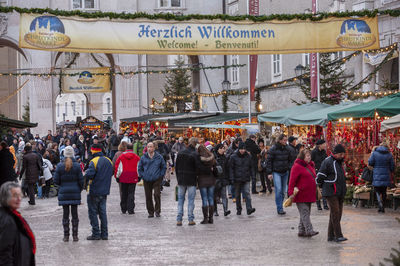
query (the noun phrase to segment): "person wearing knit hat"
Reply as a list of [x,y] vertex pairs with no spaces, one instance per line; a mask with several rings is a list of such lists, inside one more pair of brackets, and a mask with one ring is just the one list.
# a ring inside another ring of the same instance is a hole
[[346,150],[343,145],[339,144],[334,147],[332,155],[324,160],[322,163],[316,178],[317,183],[322,189],[322,196],[325,197],[328,203],[330,211],[330,216],[328,230],[328,241],[342,242],[348,240],[343,235],[340,223],[342,216],[344,198],[346,194],[346,179],[345,172],[343,168],[343,162]]
[[[315,166],[315,170],[317,174],[319,170],[323,161],[327,158],[326,148],[326,144],[324,139],[320,139],[316,141],[316,147],[312,150],[311,155],[311,160],[314,162]],[[317,205],[317,209],[321,211],[322,209],[321,204],[321,200],[317,198],[316,205]],[[322,199],[323,203],[323,207],[325,210],[329,210],[326,199],[324,198]]]
[[64,236],[63,241],[65,242],[69,241],[70,229],[69,225],[71,220],[69,218],[70,212],[72,217],[71,224],[72,222],[72,231],[73,241],[75,242],[79,240],[78,235],[79,218],[78,217],[78,207],[81,203],[81,192],[83,188],[84,182],[80,164],[75,161],[74,156],[74,149],[70,146],[68,146],[63,150],[64,154],[64,160],[58,164],[54,176],[54,183],[59,186],[58,193],[58,199],[59,205],[63,207],[63,214],[62,223],[64,231]]

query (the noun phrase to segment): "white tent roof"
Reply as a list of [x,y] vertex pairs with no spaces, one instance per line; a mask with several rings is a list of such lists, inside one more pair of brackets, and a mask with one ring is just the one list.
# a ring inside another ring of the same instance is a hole
[[382,132],[386,131],[390,129],[399,128],[400,126],[400,115],[396,115],[389,119],[382,122],[381,125],[381,132]]

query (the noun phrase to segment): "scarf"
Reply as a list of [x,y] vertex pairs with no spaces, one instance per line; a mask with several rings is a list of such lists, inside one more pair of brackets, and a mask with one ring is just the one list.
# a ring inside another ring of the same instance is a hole
[[27,235],[31,242],[32,248],[32,252],[35,256],[36,250],[36,244],[34,235],[31,229],[26,221],[21,215],[18,211],[14,210],[12,210],[12,212],[18,219],[21,223]]

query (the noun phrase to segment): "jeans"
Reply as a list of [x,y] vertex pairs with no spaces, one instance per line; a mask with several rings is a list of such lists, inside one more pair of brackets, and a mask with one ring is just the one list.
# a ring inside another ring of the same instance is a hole
[[[93,196],[89,194],[87,197],[88,212],[90,223],[92,227],[92,236],[97,237],[107,238],[108,236],[107,220],[106,207],[107,196]],[[101,232],[100,232],[98,219],[97,216],[99,216],[101,224]]]
[[285,197],[285,193],[286,193],[288,188],[287,184],[288,180],[288,172],[283,173],[273,172],[273,177],[275,189],[275,200],[278,212],[283,211],[283,202]]
[[[228,205],[227,190],[227,186],[223,186],[221,189],[221,196],[224,212],[228,211]],[[217,206],[214,207],[217,208]]]
[[41,199],[43,195],[41,194],[43,194],[42,191],[42,186],[39,185],[39,182],[36,183],[37,189],[37,195],[39,199]]
[[187,190],[188,192],[188,218],[189,222],[194,220],[194,215],[193,213],[195,205],[194,202],[196,194],[196,186],[184,186],[178,185],[178,210],[177,221],[182,221],[183,216],[184,212],[183,210],[186,192]]
[[199,188],[201,194],[202,202],[202,206],[205,207],[210,206],[214,206],[214,192],[215,186],[211,186],[213,187],[209,187]]
[[241,199],[241,191],[243,195],[243,196],[246,200],[246,207],[247,211],[251,210],[252,209],[250,193],[250,182],[247,182],[243,183],[236,183],[234,184],[235,188],[236,202],[236,207],[237,211],[241,211],[242,210]]

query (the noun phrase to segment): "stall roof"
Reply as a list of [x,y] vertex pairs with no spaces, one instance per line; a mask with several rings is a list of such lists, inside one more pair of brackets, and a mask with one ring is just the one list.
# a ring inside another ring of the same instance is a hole
[[194,127],[204,128],[208,128],[225,129],[248,129],[248,127],[244,126],[233,125],[223,124],[204,124],[202,125],[194,125]]
[[150,120],[151,119],[159,117],[171,116],[182,115],[179,113],[176,114],[172,113],[160,113],[156,114],[149,114],[136,117],[127,118],[121,119],[121,122],[125,122],[129,123],[136,122],[146,122]]
[[301,105],[299,105],[289,108],[285,109],[258,115],[258,121],[261,122],[269,122],[282,124],[287,125],[291,125],[290,118],[295,117],[296,115],[308,113],[318,111],[328,107],[330,105],[321,103],[315,102],[312,103],[309,103]]
[[215,113],[200,113],[195,112],[197,113],[191,113],[179,114],[175,115],[175,114],[164,116],[151,118],[149,121],[173,121],[180,120],[184,121],[188,119],[193,120],[193,119],[206,117],[215,116]]
[[374,117],[376,112],[380,116],[392,116],[400,114],[400,93],[395,94],[387,96],[379,99],[364,103],[359,104],[359,105],[344,109],[334,112],[328,114],[328,119],[331,120],[338,120],[338,119],[351,117],[356,118],[370,117]]
[[[197,119],[193,119],[189,121],[185,122],[176,123],[176,126],[193,126],[209,124],[223,123],[224,122],[242,119],[248,118],[248,113],[215,113],[213,116],[203,117]],[[251,115],[255,117],[256,114]]]
[[382,122],[381,125],[381,132],[383,132],[391,129],[400,128],[400,114]]
[[28,128],[37,127],[38,124],[36,123],[32,123],[19,120],[16,120],[4,117],[0,117],[0,126],[16,128]]
[[301,113],[292,117],[288,117],[288,125],[313,125],[326,126],[329,120],[328,119],[328,113],[334,112],[347,108],[359,105],[359,103],[349,102],[344,102],[339,104],[331,106],[327,106],[321,109],[311,112],[307,112]]

